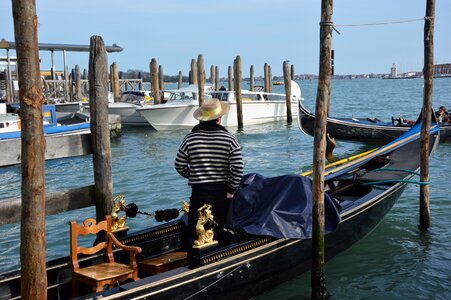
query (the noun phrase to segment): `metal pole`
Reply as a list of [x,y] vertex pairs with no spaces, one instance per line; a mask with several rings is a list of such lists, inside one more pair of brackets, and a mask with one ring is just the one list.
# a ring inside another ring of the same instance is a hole
[[[10,89],[10,97],[9,101],[12,102],[14,102],[14,87],[13,80],[10,63],[11,63],[10,60],[9,49],[7,49],[7,63],[8,77],[9,79],[7,83],[9,85]],[[17,62],[16,65],[16,74],[18,74]]]
[[52,80],[56,80],[55,66],[54,63],[54,50],[52,50],[51,53],[51,66],[52,64],[51,70],[51,74]]

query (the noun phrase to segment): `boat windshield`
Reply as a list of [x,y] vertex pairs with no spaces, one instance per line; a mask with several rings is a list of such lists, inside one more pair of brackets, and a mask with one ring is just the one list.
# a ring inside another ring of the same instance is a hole
[[214,92],[210,94],[212,98],[214,98],[218,99],[222,101],[227,101],[228,99],[228,97],[229,93],[227,92]]
[[144,103],[145,102],[150,100],[150,96],[145,93],[146,92],[136,91],[130,91],[126,92],[123,92],[121,96],[121,102],[131,103],[133,104],[140,105]]

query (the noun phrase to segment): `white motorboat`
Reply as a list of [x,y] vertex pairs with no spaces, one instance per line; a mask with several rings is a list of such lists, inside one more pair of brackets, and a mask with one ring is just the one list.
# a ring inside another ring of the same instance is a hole
[[140,91],[127,91],[122,93],[121,98],[119,102],[110,101],[108,105],[109,114],[113,114],[120,115],[122,125],[141,126],[149,126],[149,124],[136,110],[137,108],[147,104],[153,103],[152,102],[151,92],[142,90]]
[[[156,130],[168,130],[183,127],[192,127],[200,122],[193,117],[193,113],[199,105],[197,99],[179,99],[171,101],[171,100],[164,104],[144,106],[136,109]],[[286,103],[285,94],[277,93],[269,93],[261,91],[254,91],[242,90],[242,98],[243,124],[256,124],[275,121],[286,118]],[[208,97],[220,99],[222,101],[227,101],[231,103],[231,107],[229,113],[222,117],[222,126],[237,126],[237,112],[234,91],[219,90],[207,93]],[[291,80],[291,87],[292,97],[291,101],[293,118],[297,117],[297,104],[301,96],[301,91],[299,85],[295,82]]]

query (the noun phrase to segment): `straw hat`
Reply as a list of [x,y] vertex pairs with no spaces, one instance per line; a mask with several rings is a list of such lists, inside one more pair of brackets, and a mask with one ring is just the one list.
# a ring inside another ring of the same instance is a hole
[[221,101],[217,99],[210,99],[204,101],[201,106],[194,111],[193,116],[196,119],[202,121],[207,121],[214,120],[222,116],[228,112],[230,108],[230,104],[227,102]]

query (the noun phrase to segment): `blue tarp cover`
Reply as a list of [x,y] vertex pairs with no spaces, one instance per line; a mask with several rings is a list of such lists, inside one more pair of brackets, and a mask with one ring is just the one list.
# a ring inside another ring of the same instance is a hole
[[[233,222],[234,228],[242,228],[249,234],[273,236],[273,237],[280,238],[307,239],[312,237],[312,182],[309,178],[298,175],[287,175],[276,177],[266,178],[259,174],[253,173],[244,176],[241,181],[240,186],[235,195],[233,209]],[[329,196],[325,193],[325,231],[326,233],[334,230],[340,221],[339,213]]]

